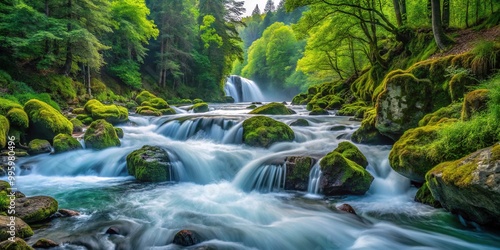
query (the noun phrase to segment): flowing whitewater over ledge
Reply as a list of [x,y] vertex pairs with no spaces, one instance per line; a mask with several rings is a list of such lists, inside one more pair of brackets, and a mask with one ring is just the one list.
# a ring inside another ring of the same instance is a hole
[[259,87],[251,80],[244,78],[240,76],[233,75],[228,77],[226,83],[224,87],[225,92],[227,96],[231,96],[237,102],[263,102],[265,98],[264,97]]
[[[202,242],[193,247],[212,247],[218,249],[488,249],[497,249],[500,236],[472,230],[461,225],[458,219],[448,213],[414,202],[413,197],[416,189],[410,187],[410,181],[391,170],[387,158],[391,147],[381,146],[357,145],[370,162],[367,169],[375,178],[367,194],[362,196],[323,197],[318,191],[321,172],[317,162],[309,176],[309,192],[292,192],[285,190],[287,165],[284,159],[290,156],[309,156],[318,160],[334,149],[358,127],[360,123],[349,121],[347,117],[323,116],[304,116],[304,106],[290,106],[298,115],[270,116],[274,119],[289,124],[299,118],[306,118],[311,126],[292,128],[296,135],[295,141],[274,144],[268,149],[250,147],[242,144],[241,123],[250,116],[245,104],[211,104],[212,111],[202,114],[185,113],[172,116],[158,117],[130,116],[130,123],[119,126],[125,131],[121,147],[99,151],[81,150],[55,155],[40,155],[19,160],[20,171],[16,180],[20,190],[29,195],[51,195],[59,201],[60,207],[81,211],[83,216],[55,219],[50,226],[37,229],[29,244],[43,237],[66,243],[58,249],[180,249],[171,242],[176,232],[183,229],[189,229],[197,233]],[[172,180],[164,183],[138,183],[127,173],[125,157],[130,153],[144,145],[160,146],[167,151],[172,161]],[[359,216],[339,212],[331,207],[347,202],[354,207]],[[111,225],[123,232],[122,236],[108,235],[104,233]],[[331,131],[332,126],[344,125],[345,130]]]

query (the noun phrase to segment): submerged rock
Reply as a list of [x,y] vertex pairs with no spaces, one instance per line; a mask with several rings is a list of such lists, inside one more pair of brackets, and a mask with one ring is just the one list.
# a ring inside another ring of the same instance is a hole
[[343,204],[335,207],[339,210],[342,211],[356,215],[356,213],[354,209],[351,205],[347,204]]
[[14,240],[14,241],[7,240],[0,242],[0,249],[5,250],[33,250],[33,248],[26,243],[23,239],[16,237]]
[[59,208],[58,213],[64,217],[70,217],[79,216],[80,214],[80,212],[72,210],[66,209],[60,209]]
[[427,183],[432,194],[441,204],[445,209],[462,216],[466,219],[482,224],[493,225],[500,226],[500,144],[496,144],[495,146],[479,150],[460,159],[455,161],[445,162],[438,165],[429,171],[426,176]]
[[194,113],[199,113],[208,112],[209,110],[208,104],[204,102],[200,102],[202,103],[197,103],[193,105],[190,109],[192,109]]
[[309,126],[309,122],[305,119],[301,119],[303,118],[299,119],[298,119],[290,124],[290,126]]
[[271,118],[263,116],[255,116],[248,119],[243,122],[243,142],[248,145],[252,146],[263,147],[268,147],[274,143],[279,142],[288,141],[292,141],[295,139],[295,135],[293,131],[290,127],[283,123],[275,120]]
[[316,161],[313,158],[304,156],[294,156],[286,158],[286,174],[285,189],[288,190],[307,191],[308,186],[309,174],[311,169],[314,165]]
[[250,114],[259,114],[278,115],[287,115],[295,113],[295,112],[289,109],[284,105],[281,103],[272,102],[272,103],[267,104],[257,108],[251,111]]
[[38,240],[37,240],[35,244],[31,245],[35,248],[39,248],[46,249],[57,247],[60,245],[54,241],[53,241],[49,239],[42,238]]
[[128,173],[136,178],[137,180],[147,182],[161,182],[170,180],[171,163],[167,152],[163,149],[157,146],[150,146],[146,145],[139,149],[134,151],[128,155],[126,159],[127,163],[127,167]]
[[30,226],[25,222],[21,219],[16,217],[15,218],[14,220],[10,220],[11,216],[4,216],[0,215],[0,241],[6,240],[11,237],[13,236],[9,231],[15,232],[15,236],[18,237],[23,238],[27,238],[33,235],[33,232]]
[[329,112],[326,110],[322,108],[317,107],[313,108],[311,112],[308,114],[312,116],[317,115],[329,115]]
[[183,246],[190,246],[195,245],[199,243],[199,241],[195,233],[189,230],[182,230],[178,232],[177,232],[174,237],[173,242],[175,244]]
[[28,145],[28,152],[30,155],[34,155],[46,153],[50,153],[52,149],[51,150],[51,145],[49,141],[45,140],[37,139],[33,139],[35,140],[30,141]]
[[102,119],[100,119],[93,122],[85,133],[84,138],[85,143],[86,147],[99,150],[104,149],[109,147],[120,146],[121,144],[117,134],[113,126],[109,123]]
[[42,221],[48,219],[52,215],[57,212],[58,208],[58,202],[54,198],[47,196],[35,196],[29,197],[16,199],[16,215],[23,220],[28,223],[33,223]]

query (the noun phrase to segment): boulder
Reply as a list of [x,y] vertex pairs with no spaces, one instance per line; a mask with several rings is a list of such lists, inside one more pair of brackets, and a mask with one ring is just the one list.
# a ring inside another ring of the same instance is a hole
[[152,99],[157,97],[153,94],[145,90],[144,90],[136,96],[135,100],[138,104],[142,104],[145,101],[150,101],[148,100]]
[[496,144],[495,146],[479,150],[460,159],[455,161],[451,161],[442,163],[433,168],[427,173],[426,178],[429,188],[434,198],[439,201],[444,208],[465,218],[483,225],[500,226],[500,220],[500,178],[500,144]]
[[24,106],[24,110],[27,114],[29,118],[29,134],[30,138],[35,138],[40,139],[51,140],[58,134],[71,134],[73,130],[73,126],[71,122],[58,111],[48,104],[44,102],[34,99],[27,101]]
[[169,157],[167,152],[163,149],[157,146],[150,146],[146,145],[139,149],[134,151],[128,155],[126,159],[127,163],[127,167],[128,173],[136,178],[137,180],[145,182],[161,182],[170,180],[170,171],[171,165]]
[[312,167],[316,162],[313,158],[305,156],[293,156],[286,158],[286,168],[285,189],[288,190],[307,191],[308,186],[309,174]]
[[248,119],[243,122],[243,142],[248,145],[252,146],[263,147],[268,147],[276,142],[291,141],[295,140],[295,135],[293,131],[290,127],[283,123],[275,120],[271,118],[263,116],[255,116]]
[[417,203],[418,202],[437,208],[441,208],[441,204],[433,197],[426,181],[418,190],[414,199]]
[[66,209],[59,209],[58,212],[62,217],[70,217],[79,216],[80,214],[80,212],[72,210]]
[[31,197],[20,198],[16,199],[16,215],[23,220],[28,223],[33,223],[42,221],[48,219],[52,215],[57,212],[58,208],[58,202],[54,198],[47,196],[35,196]]
[[128,119],[128,112],[127,108],[115,105],[114,104],[108,105],[103,104],[99,101],[95,99],[91,99],[85,104],[84,108],[87,114],[91,116],[94,121],[99,119],[103,119],[112,124],[115,124],[127,121]]
[[301,119],[303,118],[299,119],[298,119],[291,123],[290,126],[309,126],[309,122],[305,119]]
[[349,213],[356,215],[356,213],[354,209],[351,205],[347,204],[343,203],[345,204],[343,204],[335,207],[340,211],[341,211]]
[[123,129],[119,128],[114,128],[116,133],[118,137],[118,138],[122,139],[124,135]]
[[86,112],[84,108],[74,108],[72,111],[72,113],[77,115],[80,114],[86,114]]
[[225,103],[234,103],[235,101],[233,97],[231,96],[225,96],[224,99]]
[[246,107],[246,109],[254,109],[258,107],[254,104],[250,104],[252,105]]
[[33,139],[35,140],[30,141],[28,145],[28,154],[33,155],[41,154],[46,153],[50,153],[52,149],[51,150],[51,145],[49,141],[45,140],[37,139]]
[[370,109],[365,112],[363,120],[362,120],[360,128],[353,133],[352,137],[352,141],[359,143],[374,145],[379,145],[392,144],[394,141],[388,137],[385,136],[380,133],[375,126],[376,120],[376,109]]
[[353,161],[364,168],[368,167],[368,162],[366,158],[358,148],[350,142],[346,141],[339,143],[338,147],[333,151],[339,153],[346,158],[352,161]]
[[70,121],[73,125],[73,133],[79,133],[83,132],[84,124],[79,119],[75,118],[71,119]]
[[99,150],[104,149],[109,147],[120,146],[121,144],[117,134],[113,126],[109,123],[102,119],[100,119],[91,123],[90,127],[86,130],[84,137],[85,144],[87,148],[90,148]]
[[182,230],[178,232],[177,232],[174,237],[173,242],[175,244],[183,246],[190,246],[195,245],[199,243],[199,241],[196,236],[195,233],[189,230]]
[[59,245],[59,244],[54,241],[53,241],[49,239],[42,238],[38,240],[37,240],[35,244],[34,244],[31,246],[35,248],[48,249],[60,246]]
[[19,238],[16,237],[14,240],[15,241],[7,240],[0,242],[0,249],[5,250],[33,250],[33,248],[26,243],[23,239]]
[[0,115],[0,148],[4,148],[7,144],[7,140],[8,134],[10,128],[10,124],[8,120],[5,116]]
[[54,148],[54,152],[57,153],[61,153],[69,151],[81,149],[83,148],[79,141],[74,138],[70,135],[64,134],[58,134],[53,140]]
[[322,172],[322,176],[320,182],[320,192],[327,196],[336,195],[344,195],[348,194],[361,195],[367,192],[373,180],[373,176],[362,167],[355,162],[348,159],[338,152],[332,151],[320,160],[320,167]]
[[488,90],[486,89],[479,89],[468,93],[465,97],[464,100],[462,110],[462,114],[461,116],[462,120],[469,120],[473,115],[473,114],[477,113],[486,109],[489,98],[488,95]]
[[460,103],[453,103],[448,106],[441,108],[438,110],[432,113],[426,115],[420,120],[418,124],[419,126],[434,125],[441,123],[455,121],[461,117],[462,104]]
[[267,104],[260,107],[256,108],[249,113],[252,114],[259,114],[278,115],[289,115],[295,113],[289,109],[284,105],[281,103],[272,102],[272,103]]
[[158,109],[165,109],[169,108],[169,106],[167,102],[163,99],[158,97],[155,97],[143,102],[142,102],[140,106],[149,106]]
[[[0,215],[0,241],[4,241],[13,236],[10,232],[14,232],[16,237],[24,238],[28,238],[34,234],[30,226],[20,218],[8,216],[4,216]],[[15,218],[12,221],[11,218]]]
[[6,118],[9,120],[11,126],[20,129],[24,130],[24,129],[28,128],[29,124],[29,120],[28,116],[25,111],[21,108],[13,108],[7,112]]
[[195,98],[193,101],[194,104],[201,103],[205,102],[203,100],[199,98]]
[[310,111],[309,115],[329,115],[329,112],[326,110],[322,108],[316,107],[314,108],[313,108],[311,112]]
[[136,113],[141,115],[148,116],[156,116],[167,115],[176,114],[175,110],[171,108],[162,109],[158,109],[148,106],[140,106],[136,108]]
[[208,104],[203,102],[199,103],[197,103],[193,105],[190,109],[192,109],[194,113],[199,113],[208,112],[209,110]]

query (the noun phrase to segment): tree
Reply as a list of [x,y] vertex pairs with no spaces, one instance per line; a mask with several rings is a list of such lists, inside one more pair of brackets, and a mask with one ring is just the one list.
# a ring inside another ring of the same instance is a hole
[[272,0],[267,0],[264,10],[264,13],[267,13],[274,12],[276,8],[275,9],[274,1]]
[[434,36],[436,43],[441,50],[445,50],[450,41],[449,40],[446,36],[444,32],[441,20],[441,13],[440,0],[431,0],[432,18],[432,28]]
[[259,8],[258,4],[257,4],[252,12],[252,17],[260,16],[261,12]]

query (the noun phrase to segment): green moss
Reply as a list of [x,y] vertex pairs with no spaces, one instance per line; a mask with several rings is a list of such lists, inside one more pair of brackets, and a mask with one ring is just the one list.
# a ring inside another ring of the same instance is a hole
[[453,101],[457,101],[463,98],[466,92],[468,87],[474,86],[478,84],[477,80],[469,76],[468,71],[464,71],[454,75],[450,80],[448,84],[449,88],[449,92],[450,96]]
[[54,152],[57,153],[61,153],[69,151],[81,149],[83,148],[82,146],[76,139],[69,135],[63,134],[58,134],[53,140]]
[[132,110],[130,109],[135,109],[138,105],[136,102],[131,100],[132,101],[127,102],[125,106],[127,109]]
[[419,126],[434,125],[439,124],[437,123],[446,122],[450,120],[443,120],[443,118],[448,118],[459,119],[462,107],[462,103],[453,103],[448,106],[440,109],[435,112],[426,115],[418,122]]
[[51,152],[51,145],[49,141],[40,139],[35,139],[31,141],[30,141],[28,145],[28,152],[30,155],[34,155],[43,153],[47,153]]
[[14,101],[0,97],[0,115],[6,115],[8,111],[14,108],[18,108],[20,109],[24,108],[18,103]]
[[139,93],[135,99],[136,102],[140,104],[141,104],[146,101],[150,101],[149,100],[157,97],[153,94],[145,90],[140,93]]
[[337,115],[344,116],[354,116],[357,118],[363,118],[366,111],[370,109],[365,102],[361,101],[357,102],[343,105],[339,111],[338,110]]
[[123,138],[124,134],[123,129],[119,128],[115,128],[115,131],[118,137],[119,138]]
[[86,114],[86,112],[84,108],[74,108],[72,112],[74,114],[78,114],[76,115],[81,114]]
[[248,109],[253,109],[257,108],[257,105],[253,104],[250,104],[252,105],[245,107]]
[[171,115],[176,114],[176,111],[172,108],[166,108],[168,109],[163,109],[157,110],[163,115]]
[[19,129],[24,129],[28,128],[29,124],[29,121],[28,116],[25,111],[21,108],[13,108],[7,112],[6,118],[9,120],[11,126],[15,127]]
[[306,94],[299,94],[295,96],[292,100],[292,105],[303,105],[305,100],[307,99],[308,95]]
[[436,174],[439,174],[444,182],[461,188],[465,188],[469,186],[474,176],[472,173],[476,170],[478,165],[477,162],[470,161],[465,164],[460,164],[464,162],[462,159],[454,161],[450,161],[441,163],[433,168],[427,173],[426,178],[428,182],[432,181]]
[[195,104],[205,102],[201,99],[197,98],[193,100],[194,105]]
[[84,127],[84,124],[80,120],[76,118],[72,118],[70,121],[73,125],[73,132],[82,132]]
[[73,126],[71,122],[59,112],[49,105],[41,101],[37,100],[30,100],[24,105],[24,110],[27,114],[29,118],[30,123],[29,130],[29,134],[31,138],[37,138],[41,139],[52,140],[54,136],[61,133],[66,134],[71,134],[73,130]]
[[285,104],[274,102],[267,104],[257,108],[251,111],[250,114],[260,114],[279,115],[288,115],[293,113],[284,105]]
[[0,249],[5,250],[33,250],[33,248],[26,243],[23,239],[19,238],[16,237],[14,241],[6,240],[2,242],[0,242]]
[[136,108],[136,113],[141,115],[148,116],[161,116],[161,112],[155,108],[148,106],[140,106]]
[[464,99],[461,116],[462,120],[469,120],[474,114],[484,110],[487,108],[487,104],[489,99],[488,92],[489,94],[489,90],[485,89],[479,89],[471,92],[466,95]]
[[100,119],[93,122],[92,123],[85,133],[84,138],[85,143],[86,147],[99,150],[104,149],[109,147],[120,146],[121,144],[119,139],[113,126],[109,123],[102,119]]
[[126,159],[127,163],[127,169],[129,174],[133,175],[136,179],[140,181],[151,182],[160,182],[170,180],[170,160],[166,151],[159,147],[155,146],[150,146],[146,145],[139,149],[134,151],[128,155]]
[[294,132],[285,124],[268,117],[262,116],[256,116],[248,119],[243,122],[243,142],[248,145],[253,146],[264,147],[268,147],[276,142],[289,141],[293,141],[295,138]]
[[[58,202],[54,198],[46,196],[43,196],[43,201],[48,203],[47,204],[43,204],[40,208],[33,211],[25,215],[19,217],[27,223],[39,222],[44,220],[50,217],[50,216],[58,211]],[[28,202],[24,202],[25,206],[35,205],[36,204],[31,204]],[[39,197],[33,197],[29,198],[26,199],[39,198],[41,197]]]
[[385,71],[380,65],[376,64],[375,66],[370,67],[370,69],[363,73],[355,80],[351,86],[351,90],[353,94],[361,100],[366,101],[371,101],[373,96],[378,94],[374,93],[377,88],[381,83],[384,77]]
[[432,207],[439,208],[441,207],[441,205],[433,196],[428,186],[428,184],[426,181],[418,190],[415,197],[415,201],[432,206]]
[[84,107],[85,111],[92,116],[93,120],[103,119],[110,123],[115,124],[122,122],[128,121],[128,110],[124,107],[118,106],[113,104],[111,105],[105,105],[96,99],[92,99],[87,102]]
[[301,118],[299,119],[298,119],[290,124],[290,126],[309,126],[309,122],[306,120]]
[[319,107],[314,107],[316,108],[313,108],[311,112],[310,111],[309,115],[329,115],[329,112],[324,109]]
[[323,188],[324,194],[328,195],[343,194],[364,194],[369,188],[373,179],[370,173],[365,170],[364,168],[352,161],[346,158],[336,151],[332,151],[320,160],[320,167],[325,180],[330,184]]
[[376,111],[373,107],[364,113],[364,117],[361,124],[360,128],[354,132],[352,136],[352,140],[357,143],[372,144],[392,144],[393,140],[383,135],[375,128],[376,116]]
[[307,182],[312,164],[313,160],[312,158],[308,157],[292,157],[295,159],[286,159],[289,160],[293,160],[295,164],[290,174],[287,174],[287,181],[295,182],[299,181],[303,181]]
[[209,110],[208,104],[203,102],[201,103],[197,103],[193,105],[190,109],[192,109],[194,113],[199,113],[208,112]]
[[368,162],[366,158],[357,147],[353,144],[347,141],[346,141],[339,143],[338,147],[333,151],[341,154],[346,158],[353,161],[364,168],[368,167]]
[[149,106],[158,109],[165,109],[169,108],[169,106],[167,102],[163,99],[158,97],[155,97],[141,103],[141,106]]
[[10,124],[7,118],[2,115],[0,115],[0,148],[4,148],[7,144],[7,137],[9,132],[10,126]]

